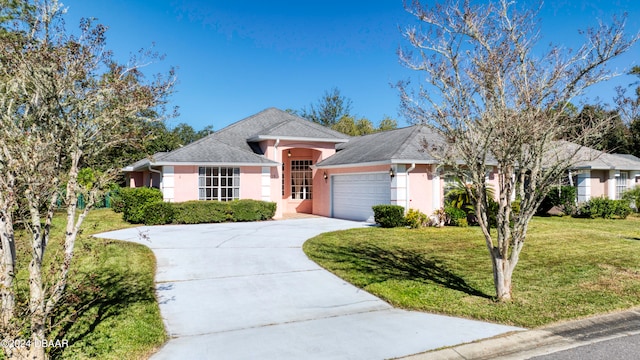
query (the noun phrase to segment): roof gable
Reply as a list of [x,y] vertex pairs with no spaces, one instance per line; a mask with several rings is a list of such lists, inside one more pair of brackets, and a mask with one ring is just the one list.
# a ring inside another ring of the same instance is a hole
[[402,162],[433,163],[439,162],[429,151],[429,145],[441,144],[443,139],[423,125],[415,125],[409,127],[386,131],[353,138],[347,143],[339,146],[340,151],[319,163],[318,166],[332,166],[388,162],[386,163]]
[[[348,142],[349,136],[275,108],[269,108],[230,125],[201,139],[173,151],[158,156],[151,161],[146,160],[149,165],[167,165],[175,163],[209,163],[232,164],[263,164],[272,166],[277,163],[264,157],[264,155],[257,142],[269,139],[292,139],[306,141],[316,141],[334,143]],[[131,165],[124,169],[132,169]]]
[[221,140],[237,146],[244,146],[243,143],[259,141],[265,139],[273,139],[281,137],[289,137],[303,140],[306,139],[312,140],[323,139],[327,141],[336,143],[343,142],[349,139],[349,136],[297,116],[275,108],[268,108],[268,109],[232,124],[213,134]]

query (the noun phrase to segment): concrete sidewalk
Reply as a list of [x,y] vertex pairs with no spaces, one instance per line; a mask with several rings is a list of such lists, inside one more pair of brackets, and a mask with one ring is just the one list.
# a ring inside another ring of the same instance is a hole
[[485,340],[401,358],[407,360],[481,360],[489,359],[500,360],[520,360],[548,354],[603,341],[630,335],[640,334],[640,308],[632,310],[625,311],[556,324],[528,331],[513,333],[500,336]]
[[138,242],[152,248],[157,260],[156,287],[161,311],[170,340],[152,359],[389,359],[473,341],[523,329],[444,316],[395,309],[385,302],[343,281],[308,259],[301,248],[304,241],[323,232],[367,226],[367,224],[326,218],[302,219],[264,222],[142,227],[99,234],[100,237]]

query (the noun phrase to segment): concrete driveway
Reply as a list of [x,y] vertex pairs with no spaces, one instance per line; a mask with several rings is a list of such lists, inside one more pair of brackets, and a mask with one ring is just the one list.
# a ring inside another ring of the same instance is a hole
[[265,222],[143,227],[103,233],[99,237],[124,240],[140,243],[152,248],[157,260],[156,288],[161,311],[170,339],[151,359],[389,359],[495,336],[504,333],[522,329],[469,320],[396,309],[380,299],[347,283],[310,261],[300,249],[304,241],[323,232],[367,226],[361,223],[325,218],[311,218]]

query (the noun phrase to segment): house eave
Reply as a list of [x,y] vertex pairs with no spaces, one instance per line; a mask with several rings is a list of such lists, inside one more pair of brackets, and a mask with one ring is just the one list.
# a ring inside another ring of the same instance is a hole
[[161,161],[151,164],[154,166],[212,166],[235,167],[271,167],[275,167],[280,165],[280,163],[272,162],[259,163],[241,162],[208,162],[204,161],[198,162],[199,161],[179,162],[173,162]]
[[349,141],[349,139],[329,138],[315,138],[292,136],[285,136],[263,135],[258,135],[247,139],[248,142],[258,142],[267,140],[294,141],[320,142],[329,143],[345,143]]
[[122,172],[133,172],[146,170],[150,166],[209,166],[232,167],[276,167],[281,164],[273,162],[267,163],[250,163],[228,162],[156,162],[140,167],[136,167],[136,168],[129,166],[121,169]]
[[580,166],[574,166],[569,169],[576,170],[601,170],[606,171],[610,170],[627,171],[640,171],[640,167],[635,167],[613,166],[597,166],[584,165]]
[[388,160],[376,161],[368,162],[350,163],[346,164],[324,165],[316,165],[313,167],[320,169],[335,169],[355,167],[377,166],[386,165],[409,164],[431,165],[440,163],[436,160],[423,160],[401,159],[390,159]]

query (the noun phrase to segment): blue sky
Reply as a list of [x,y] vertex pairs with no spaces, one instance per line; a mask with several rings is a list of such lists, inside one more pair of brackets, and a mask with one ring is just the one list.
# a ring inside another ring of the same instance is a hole
[[[80,17],[93,17],[110,28],[107,34],[108,46],[123,63],[140,48],[149,48],[155,43],[154,50],[167,55],[164,60],[147,68],[144,73],[166,72],[171,65],[177,67],[178,84],[171,98],[172,105],[179,106],[180,117],[169,120],[169,127],[184,122],[198,130],[209,124],[218,130],[231,123],[270,107],[300,109],[318,101],[325,91],[337,87],[344,96],[352,100],[352,114],[369,119],[377,124],[385,115],[397,119],[400,126],[408,125],[399,113],[399,95],[390,84],[419,75],[402,67],[396,56],[396,49],[405,43],[399,30],[414,21],[403,9],[402,0],[367,1],[363,0],[127,0],[60,0],[68,10],[66,20],[68,31],[76,29]],[[585,1],[557,0],[546,2],[541,13],[543,44],[553,42],[574,48],[578,38],[578,29],[597,24],[598,19],[609,20],[612,14],[628,12],[627,29],[631,32],[640,31],[640,0],[603,0]],[[592,94],[609,103],[617,84],[630,84],[635,78],[626,76],[597,87]],[[620,71],[632,65],[640,65],[640,45],[612,64]]]

